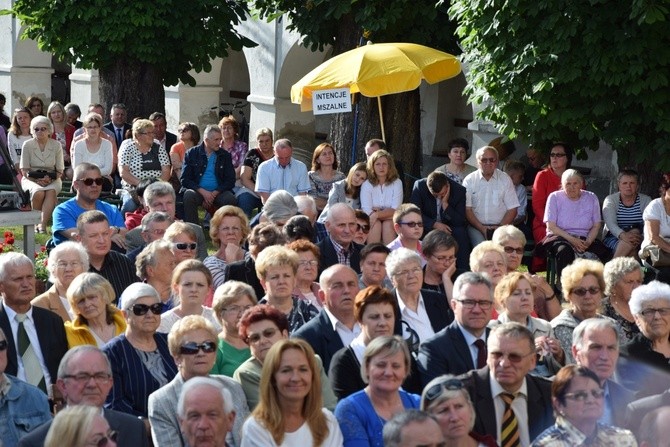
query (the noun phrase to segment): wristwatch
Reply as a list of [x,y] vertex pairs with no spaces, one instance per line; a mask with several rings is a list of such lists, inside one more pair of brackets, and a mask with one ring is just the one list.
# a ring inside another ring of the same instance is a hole
[[115,226],[113,226],[110,228],[114,230],[114,234],[119,234],[120,232],[120,228]]

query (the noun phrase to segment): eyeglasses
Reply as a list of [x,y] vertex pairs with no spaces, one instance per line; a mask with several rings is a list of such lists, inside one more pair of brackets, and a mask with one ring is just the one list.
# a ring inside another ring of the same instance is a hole
[[197,248],[197,243],[176,243],[172,245],[180,250],[196,250]]
[[227,312],[235,314],[239,314],[246,311],[254,306],[250,305],[244,306],[240,306],[234,305],[236,306],[232,306],[225,308],[222,309],[223,312]]
[[411,275],[415,276],[421,273],[422,269],[418,267],[415,268],[406,270],[399,271],[401,272],[397,272],[392,276],[401,276],[408,277],[411,273]]
[[60,270],[65,270],[68,268],[77,268],[81,266],[83,264],[79,261],[66,262],[62,261],[64,262],[57,262],[56,267]]
[[431,257],[432,257],[439,262],[452,262],[457,258],[454,256],[437,256],[431,255]]
[[601,389],[594,389],[589,392],[587,391],[580,391],[573,393],[567,393],[563,396],[566,398],[581,402],[585,401],[589,395],[596,399],[600,399],[604,397],[605,391]]
[[304,260],[299,262],[299,266],[304,267],[310,266],[314,267],[318,266],[319,262],[316,260]]
[[89,126],[84,127],[88,130],[91,130],[100,128],[100,126],[89,125]]
[[505,253],[510,254],[515,253],[519,255],[522,255],[524,252],[524,247],[516,248],[509,246],[505,246],[504,249]]
[[36,132],[41,132],[46,131],[49,129],[46,127],[41,127],[37,128],[32,129]]
[[93,444],[97,447],[106,447],[108,444],[110,440],[114,442],[116,442],[118,437],[118,432],[113,430],[111,430],[106,433],[107,434],[98,440]]
[[139,132],[139,134],[144,135],[153,135],[156,133],[153,131],[146,131],[144,132]]
[[7,340],[4,340],[0,341],[0,352],[3,351],[4,351],[8,348],[8,344]]
[[191,131],[190,130],[189,128],[181,128],[177,130],[178,133],[182,133],[187,131]]
[[640,313],[643,317],[648,318],[653,318],[657,312],[661,317],[667,317],[670,313],[670,308],[665,307],[667,308],[647,308],[641,311]]
[[81,179],[77,180],[77,181],[82,183],[87,186],[91,186],[95,183],[98,187],[99,186],[103,184],[103,179],[101,178],[94,178],[96,179],[91,178],[87,178],[85,179]]
[[141,232],[146,233],[152,234],[156,236],[161,236],[161,237],[165,234],[166,230],[164,229],[152,229],[150,230],[148,229]]
[[212,353],[216,351],[217,347],[216,343],[212,341],[205,341],[204,343],[198,344],[194,342],[189,342],[180,346],[180,353],[184,355],[196,355],[201,349],[205,353]]
[[62,378],[74,380],[74,381],[80,383],[88,383],[92,379],[99,384],[103,384],[109,381],[112,376],[108,373],[104,372],[100,372],[92,374],[82,372],[74,375],[66,375]]
[[462,381],[457,379],[449,379],[434,385],[425,391],[424,398],[428,403],[433,401],[441,396],[444,390],[452,391],[459,390],[464,388]]
[[259,342],[263,338],[269,339],[273,337],[277,333],[278,329],[276,328],[267,328],[260,333],[252,334],[247,337],[247,344],[255,344]]
[[370,225],[364,225],[358,224],[357,227],[358,231],[362,231],[363,233],[368,234],[370,230]]
[[482,158],[478,160],[482,163],[494,163],[498,160],[496,158],[492,157],[490,158]]
[[524,355],[516,353],[505,353],[494,351],[496,352],[489,352],[489,356],[495,361],[497,362],[506,357],[511,363],[518,363],[522,361],[522,360],[530,355],[535,355],[535,351]]
[[236,233],[241,231],[241,228],[239,227],[219,227],[219,231],[222,232],[232,232]]
[[467,309],[472,309],[476,306],[479,306],[483,310],[488,310],[493,305],[492,301],[484,300],[477,300],[466,299],[462,300],[455,300],[460,302],[463,307]]
[[561,158],[566,156],[566,154],[564,153],[550,153],[550,157],[553,158]]
[[411,228],[417,228],[415,227],[423,228],[423,223],[421,222],[398,222],[399,225],[405,225]]
[[597,294],[601,291],[600,287],[594,287],[586,288],[580,287],[572,290],[571,293],[572,293],[580,297],[583,297],[588,293],[592,295],[596,295]]
[[160,315],[162,311],[162,303],[156,303],[151,305],[141,304],[136,304],[131,307],[132,312],[137,316],[142,316],[146,314],[150,311],[155,315]]

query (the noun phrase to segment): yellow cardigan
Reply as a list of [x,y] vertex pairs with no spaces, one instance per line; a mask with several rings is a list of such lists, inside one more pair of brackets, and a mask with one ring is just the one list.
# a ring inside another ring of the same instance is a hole
[[[65,328],[68,344],[68,348],[72,348],[79,345],[91,345],[98,346],[95,338],[91,333],[90,328],[86,325],[81,323],[80,317],[78,316],[72,321],[65,322]],[[115,310],[113,317],[113,322],[115,326],[115,337],[125,332],[126,326],[125,318],[120,310]]]

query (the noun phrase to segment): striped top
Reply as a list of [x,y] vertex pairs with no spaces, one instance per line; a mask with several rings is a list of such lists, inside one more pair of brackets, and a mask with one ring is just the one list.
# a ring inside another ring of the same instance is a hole
[[642,210],[640,204],[640,197],[638,194],[635,201],[631,206],[627,207],[620,199],[617,208],[617,224],[625,231],[635,228],[642,230],[643,224]]

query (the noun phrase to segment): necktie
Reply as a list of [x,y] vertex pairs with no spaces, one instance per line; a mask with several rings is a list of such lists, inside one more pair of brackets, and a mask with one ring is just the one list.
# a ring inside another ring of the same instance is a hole
[[511,405],[515,398],[514,394],[508,393],[501,393],[501,397],[505,404],[502,424],[501,429],[501,447],[520,447],[520,436],[518,422],[515,414],[511,406]]
[[477,348],[477,363],[476,368],[478,369],[482,368],[486,365],[487,355],[487,351],[485,342],[481,339],[477,339],[474,344]]
[[24,368],[26,380],[30,384],[38,387],[47,394],[46,383],[41,366],[24,326],[24,322],[27,318],[27,314],[16,314],[15,318],[18,323],[17,338],[18,349]]
[[122,129],[118,128],[116,128],[116,132],[117,148],[120,147],[121,143],[123,140],[122,133]]

